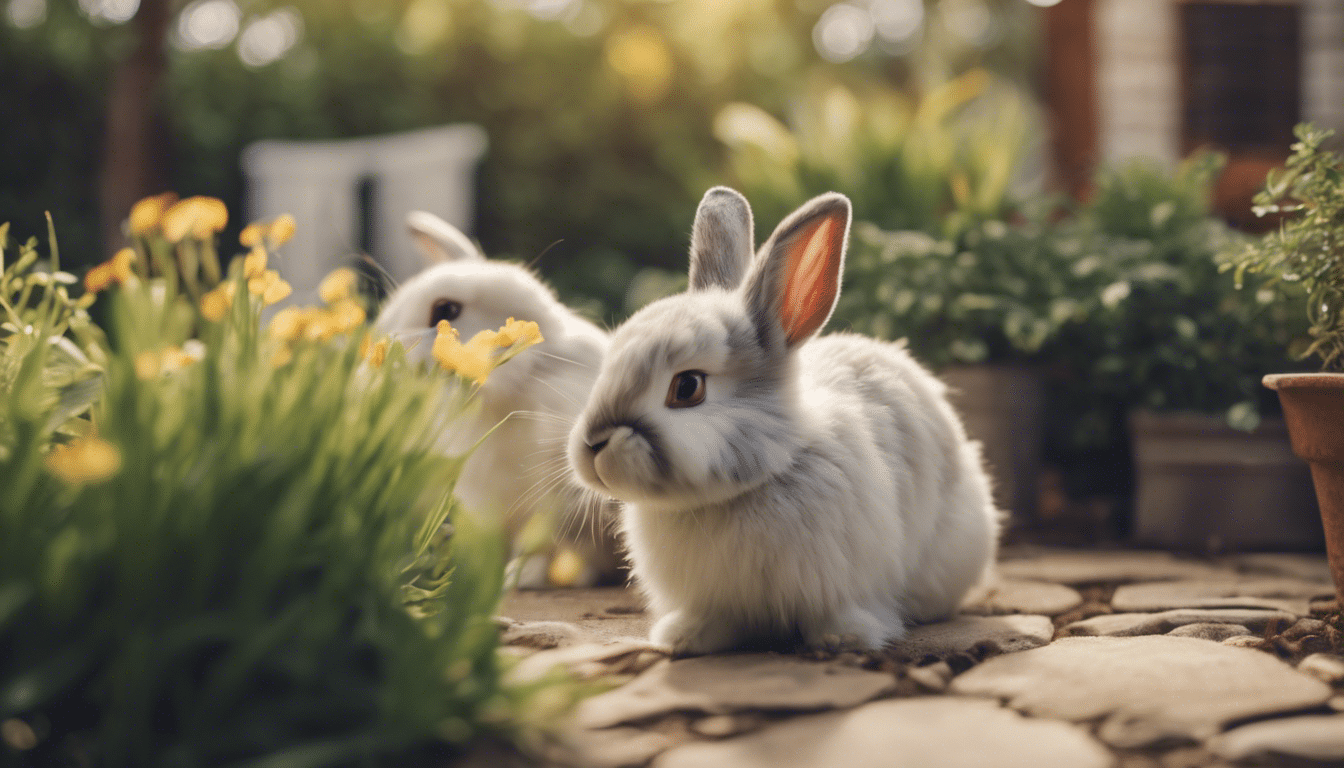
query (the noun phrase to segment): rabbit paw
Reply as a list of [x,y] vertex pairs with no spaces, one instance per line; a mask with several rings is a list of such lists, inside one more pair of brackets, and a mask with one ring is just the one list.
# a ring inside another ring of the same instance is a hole
[[881,649],[895,634],[870,612],[852,605],[829,620],[804,631],[804,644],[810,649],[831,652],[858,651],[873,651]]
[[653,643],[669,647],[675,656],[699,655],[727,649],[733,646],[735,637],[727,621],[716,621],[711,617],[695,616],[686,611],[676,610],[665,615],[655,623],[650,632],[650,639]]

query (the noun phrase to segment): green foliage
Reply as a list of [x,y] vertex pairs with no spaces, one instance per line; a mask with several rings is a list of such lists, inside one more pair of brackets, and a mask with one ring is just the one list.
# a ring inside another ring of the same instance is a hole
[[1057,227],[1042,213],[1012,227],[995,219],[966,230],[957,239],[938,239],[922,232],[889,232],[862,221],[855,228],[846,265],[846,283],[836,315],[837,324],[883,338],[906,337],[916,357],[937,367],[952,363],[1000,362],[1036,358],[1064,327],[1086,317],[1098,278],[1085,258],[1086,238]]
[[1082,346],[1086,357],[1075,360],[1094,388],[1134,407],[1223,413],[1231,426],[1253,429],[1269,399],[1260,383],[1261,376],[1287,366],[1286,349],[1303,330],[1285,307],[1273,305],[1266,294],[1237,291],[1234,281],[1219,269],[1217,254],[1247,241],[1209,214],[1209,194],[1224,160],[1216,154],[1192,155],[1173,175],[1150,164],[1136,162],[1100,174],[1094,199],[1085,212],[1108,254],[1101,306]]
[[854,201],[856,218],[889,230],[915,230],[954,238],[978,223],[1007,214],[1010,188],[1025,146],[1030,121],[1028,101],[1007,82],[997,82],[986,71],[976,69],[928,91],[918,101],[885,87],[868,86],[858,92],[827,79],[815,82],[796,106],[789,129],[758,107],[740,103],[727,105],[716,117],[715,133],[730,148],[729,165],[735,181],[756,207],[758,225],[769,227],[810,197],[832,190],[844,190]]
[[1265,403],[1259,380],[1262,374],[1285,368],[1285,350],[1302,331],[1290,308],[1270,303],[1268,294],[1237,291],[1231,275],[1221,273],[1215,255],[1246,240],[1209,215],[1208,190],[1222,163],[1216,155],[1198,155],[1173,174],[1141,162],[1101,172],[1092,201],[1071,212],[1049,203],[1024,210],[1013,224],[989,220],[946,240],[915,232],[887,232],[864,222],[856,226],[837,323],[885,338],[906,337],[915,355],[930,364],[1023,362],[1041,364],[1063,382],[1060,407],[1071,414],[1069,443],[1081,445],[1107,442],[1112,409],[1130,407],[1222,413],[1237,427],[1253,428]]
[[[251,295],[236,262],[232,308],[218,323],[205,318],[174,281],[162,276],[129,276],[110,295],[110,345],[101,347],[101,395],[77,438],[60,431],[65,389],[48,372],[69,342],[60,336],[83,312],[58,289],[28,296],[27,323],[5,325],[0,387],[0,647],[0,720],[15,718],[40,739],[22,764],[175,765],[285,765],[384,764],[425,748],[451,749],[485,733],[514,734],[574,700],[573,688],[503,688],[493,614],[501,593],[505,544],[492,525],[450,512],[449,494],[462,462],[428,450],[435,427],[468,405],[442,372],[429,375],[411,367],[396,344],[377,368],[364,362],[355,336],[293,344],[288,360],[275,355],[282,341],[260,331],[261,298]],[[24,311],[7,298],[37,277],[29,249],[3,272],[7,310]]]
[[1227,255],[1227,265],[1234,268],[1239,286],[1246,272],[1266,275],[1265,289],[1282,292],[1285,298],[1305,296],[1306,315],[1310,325],[1311,344],[1300,354],[1304,357],[1319,355],[1323,368],[1344,370],[1344,155],[1323,148],[1333,131],[1321,130],[1306,122],[1294,128],[1298,141],[1292,145],[1293,152],[1282,171],[1270,171],[1265,188],[1254,197],[1256,215],[1285,214],[1281,228]]

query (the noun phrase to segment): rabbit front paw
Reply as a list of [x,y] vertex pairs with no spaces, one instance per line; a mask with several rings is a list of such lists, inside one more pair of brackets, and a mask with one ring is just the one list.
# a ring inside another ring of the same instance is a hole
[[728,649],[734,645],[735,635],[727,622],[710,617],[694,615],[684,610],[676,610],[667,614],[656,622],[650,632],[650,639],[653,643],[669,647],[674,655],[680,656],[705,654]]

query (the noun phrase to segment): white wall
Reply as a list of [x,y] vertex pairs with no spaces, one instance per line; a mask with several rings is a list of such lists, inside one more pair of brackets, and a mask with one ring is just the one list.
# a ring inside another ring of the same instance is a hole
[[1103,165],[1135,157],[1152,158],[1173,166],[1177,160],[1180,134],[1179,82],[1176,10],[1170,0],[1099,0],[1095,7],[1099,152]]

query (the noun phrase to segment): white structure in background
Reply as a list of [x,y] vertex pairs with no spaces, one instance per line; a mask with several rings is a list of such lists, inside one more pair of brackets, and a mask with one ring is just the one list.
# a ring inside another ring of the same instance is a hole
[[247,220],[256,222],[289,212],[296,218],[297,232],[276,257],[277,267],[294,288],[294,299],[302,304],[314,301],[319,280],[332,269],[349,264],[359,248],[361,214],[358,190],[365,181],[372,181],[373,197],[368,217],[372,255],[398,283],[420,270],[422,261],[403,223],[410,210],[428,210],[469,233],[473,216],[474,171],[487,146],[486,134],[478,125],[459,124],[390,135],[338,141],[260,141],[246,147],[241,159],[247,182]]
[[[1181,125],[1179,39],[1175,0],[1098,0],[1096,12],[1097,79],[1100,159],[1106,165],[1136,157],[1154,158],[1174,166],[1180,157]],[[1344,4],[1337,0],[1298,0],[1301,16],[1302,74],[1301,118],[1344,132]]]

